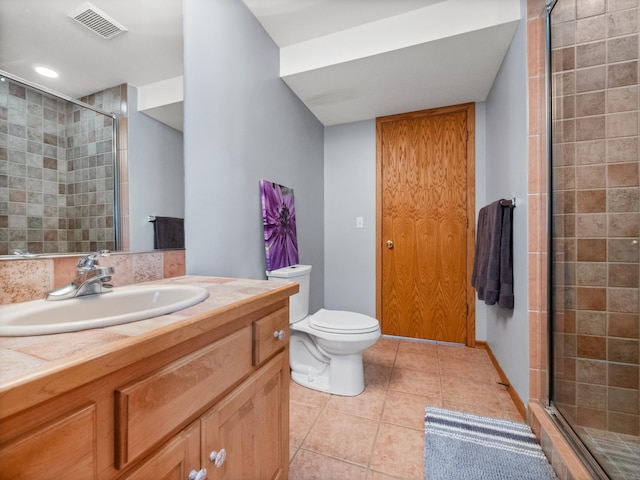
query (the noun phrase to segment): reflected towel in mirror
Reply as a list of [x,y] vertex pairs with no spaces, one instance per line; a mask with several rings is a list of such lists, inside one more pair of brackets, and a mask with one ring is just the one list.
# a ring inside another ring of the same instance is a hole
[[184,249],[184,219],[180,218],[156,216],[153,222],[154,226],[154,249]]

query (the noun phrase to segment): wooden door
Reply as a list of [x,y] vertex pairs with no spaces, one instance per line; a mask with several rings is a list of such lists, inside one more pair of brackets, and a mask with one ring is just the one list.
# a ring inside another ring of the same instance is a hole
[[470,284],[473,251],[474,199],[474,104],[457,106],[387,117],[377,119],[378,205],[378,296],[378,314],[384,334],[474,345],[475,334],[473,304],[473,291]]

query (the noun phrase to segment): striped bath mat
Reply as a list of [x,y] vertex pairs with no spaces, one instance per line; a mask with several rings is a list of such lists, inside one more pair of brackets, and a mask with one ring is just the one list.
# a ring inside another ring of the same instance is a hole
[[425,480],[556,480],[556,476],[534,435],[527,424],[485,417],[431,407],[425,409]]

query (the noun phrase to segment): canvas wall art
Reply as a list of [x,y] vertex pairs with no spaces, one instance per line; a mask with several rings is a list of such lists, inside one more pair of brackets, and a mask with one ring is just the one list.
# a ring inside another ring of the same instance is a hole
[[296,227],[296,221],[293,189],[265,180],[260,180],[261,191],[264,235],[266,256],[266,270],[270,271],[297,264],[299,263]]

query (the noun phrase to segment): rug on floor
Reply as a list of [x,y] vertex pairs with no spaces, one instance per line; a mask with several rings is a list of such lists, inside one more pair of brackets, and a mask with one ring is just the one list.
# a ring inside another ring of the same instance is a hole
[[433,407],[425,407],[425,417],[424,480],[556,480],[556,476],[528,424],[451,411]]

